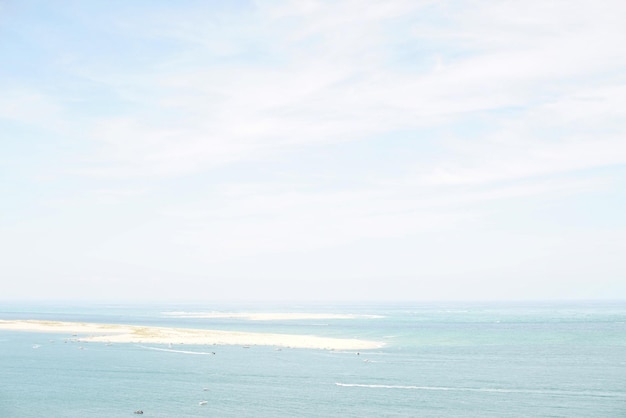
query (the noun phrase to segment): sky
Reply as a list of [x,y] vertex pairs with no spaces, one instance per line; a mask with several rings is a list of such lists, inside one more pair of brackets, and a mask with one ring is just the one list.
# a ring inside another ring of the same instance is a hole
[[0,0],[0,300],[380,301],[625,299],[626,287],[626,1],[487,0],[443,1],[402,0],[64,1]]

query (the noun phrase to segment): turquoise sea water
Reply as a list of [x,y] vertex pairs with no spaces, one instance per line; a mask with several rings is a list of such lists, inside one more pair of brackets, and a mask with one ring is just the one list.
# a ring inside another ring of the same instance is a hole
[[[348,305],[270,306],[204,304],[137,306],[107,305],[90,306],[1,304],[0,319],[39,319],[290,333],[378,340],[386,343],[385,348],[358,352],[265,347],[157,345],[82,343],[68,341],[69,335],[0,331],[0,417],[130,417],[139,408],[150,417],[626,417],[626,302],[574,302],[566,303],[437,303]],[[163,315],[172,311],[205,312],[293,312],[376,315],[381,317],[348,319],[257,321],[241,319],[188,319]]]

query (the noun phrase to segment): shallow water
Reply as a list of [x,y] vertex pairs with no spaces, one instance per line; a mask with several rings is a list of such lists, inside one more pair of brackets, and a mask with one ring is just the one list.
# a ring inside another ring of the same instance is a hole
[[[124,417],[141,408],[144,417],[331,417],[626,417],[626,302],[600,303],[486,304],[452,303],[448,304],[267,306],[187,305],[134,306],[2,305],[0,319],[44,319],[293,333],[378,340],[387,343],[384,348],[370,351],[352,352],[265,347],[114,344],[72,342],[68,335],[0,331],[0,417]],[[238,318],[174,318],[163,313],[174,311],[203,312],[216,310],[226,312],[307,312],[382,316],[377,318],[252,321]]]

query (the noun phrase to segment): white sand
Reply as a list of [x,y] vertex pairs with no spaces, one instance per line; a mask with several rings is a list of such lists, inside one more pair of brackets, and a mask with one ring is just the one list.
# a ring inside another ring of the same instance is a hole
[[382,318],[382,316],[374,315],[339,314],[311,313],[243,313],[239,312],[235,313],[221,312],[163,312],[163,315],[179,318],[225,318],[242,319],[258,321],[289,320],[307,320],[312,319],[316,320],[333,319],[347,319],[370,318]]
[[384,344],[373,341],[353,339],[330,338],[306,335],[299,335],[222,331],[197,329],[154,327],[124,325],[32,320],[0,320],[0,330],[4,330],[57,333],[62,334],[70,334],[79,341],[90,342],[177,344],[202,345],[234,345],[251,346],[255,345],[340,350],[362,350],[378,348]]

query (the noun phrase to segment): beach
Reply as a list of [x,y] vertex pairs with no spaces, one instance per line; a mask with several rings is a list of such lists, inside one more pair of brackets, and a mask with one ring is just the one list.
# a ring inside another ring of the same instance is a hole
[[383,346],[381,342],[355,339],[332,338],[309,335],[243,332],[183,328],[179,328],[74,322],[33,320],[0,320],[0,330],[46,333],[67,334],[77,341],[88,342],[122,343],[161,344],[215,345],[268,346],[333,350],[363,350],[379,348]]

